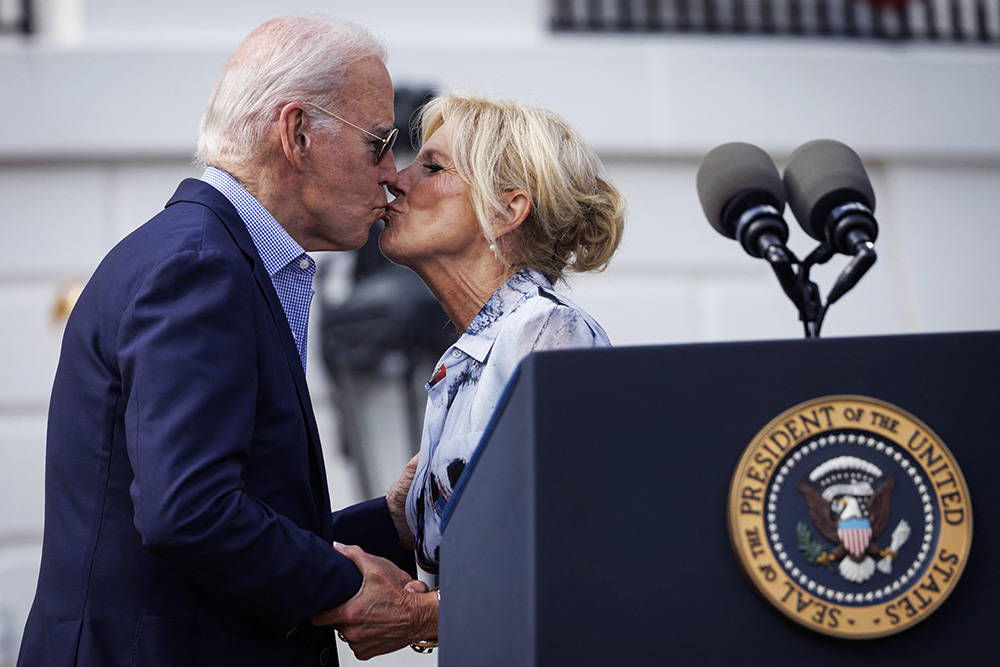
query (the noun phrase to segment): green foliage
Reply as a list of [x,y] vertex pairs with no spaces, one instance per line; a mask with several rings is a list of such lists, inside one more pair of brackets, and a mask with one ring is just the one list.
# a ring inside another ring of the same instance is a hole
[[[821,565],[823,564],[819,559],[825,552],[823,544],[814,540],[810,528],[803,522],[797,523],[798,548],[808,562],[813,565]],[[825,563],[828,569],[832,572],[834,571],[832,562]]]

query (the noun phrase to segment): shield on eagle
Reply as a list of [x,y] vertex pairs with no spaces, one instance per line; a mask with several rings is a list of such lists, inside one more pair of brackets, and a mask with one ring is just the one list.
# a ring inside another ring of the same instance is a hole
[[838,521],[838,535],[845,549],[856,558],[861,558],[865,553],[871,540],[872,532],[869,520],[865,518],[852,518]]

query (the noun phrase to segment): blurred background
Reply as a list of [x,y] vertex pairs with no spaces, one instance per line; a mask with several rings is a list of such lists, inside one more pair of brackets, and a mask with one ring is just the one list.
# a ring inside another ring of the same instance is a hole
[[[602,323],[617,346],[803,337],[798,315],[768,267],[710,228],[700,208],[694,179],[707,151],[727,141],[748,141],[771,153],[780,168],[794,148],[811,139],[834,138],[851,146],[862,157],[877,194],[878,261],[853,291],[832,307],[823,326],[824,337],[1000,329],[1000,305],[993,292],[1000,282],[1000,0],[509,0],[505,3],[283,0],[149,2],[145,0],[0,0],[0,614],[0,667],[13,665],[34,588],[41,543],[46,409],[66,312],[101,258],[118,240],[160,210],[182,178],[199,175],[191,165],[198,123],[215,77],[244,34],[272,16],[293,12],[326,12],[363,22],[388,42],[400,125],[425,95],[434,91],[478,92],[544,105],[564,115],[595,148],[631,205],[626,236],[618,256],[606,273],[572,279],[565,291]],[[333,502],[338,506],[383,493],[416,446],[424,376],[453,333],[408,272],[383,264],[370,248],[356,253],[315,256],[321,265],[311,324],[308,378],[327,456]],[[787,214],[791,249],[803,258],[816,245]],[[847,259],[840,256],[812,273],[824,295]],[[371,665],[433,664],[434,659],[401,651]],[[400,169],[414,155],[396,143]]]

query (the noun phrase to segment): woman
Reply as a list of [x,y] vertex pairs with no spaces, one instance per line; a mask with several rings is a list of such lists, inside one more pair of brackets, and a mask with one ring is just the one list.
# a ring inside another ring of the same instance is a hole
[[602,176],[598,158],[563,120],[549,111],[474,97],[449,95],[432,100],[421,112],[423,145],[413,164],[400,172],[394,200],[387,207],[380,247],[387,258],[412,269],[426,282],[462,336],[443,356],[427,386],[429,394],[417,471],[407,502],[407,519],[417,541],[418,562],[425,571],[437,573],[440,519],[454,487],[478,443],[505,386],[522,358],[534,350],[610,345],[605,332],[593,319],[551,288],[566,272],[603,270],[617,248],[622,232],[625,204],[620,192]]
[[[594,320],[551,287],[569,271],[600,271],[612,259],[623,230],[625,203],[621,193],[602,175],[600,162],[575,131],[553,112],[469,96],[447,95],[431,101],[421,112],[422,148],[412,164],[399,173],[393,201],[387,207],[379,246],[386,257],[415,271],[428,286],[462,336],[443,356],[427,386],[429,394],[416,474],[406,501],[407,520],[416,540],[418,563],[429,573],[437,573],[441,515],[517,364],[531,351],[556,348],[609,346],[607,335]],[[340,627],[353,649],[362,659],[397,648],[389,637],[402,638],[405,612],[383,614],[377,621],[370,609],[354,623],[346,612],[317,619]],[[433,608],[420,611],[423,622],[409,627],[436,628],[437,597],[432,596]],[[412,593],[425,593],[427,586],[417,581],[405,587]],[[376,568],[360,565],[366,579],[377,576]],[[351,547],[347,553],[359,563],[358,551]]]

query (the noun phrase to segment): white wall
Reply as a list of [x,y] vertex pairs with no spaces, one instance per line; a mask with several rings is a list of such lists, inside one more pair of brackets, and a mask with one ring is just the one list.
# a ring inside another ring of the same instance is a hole
[[[0,431],[0,666],[11,663],[37,562],[40,534],[45,413],[61,332],[50,314],[61,289],[75,278],[84,281],[113,242],[158,210],[190,169],[196,126],[214,77],[242,36],[262,20],[290,10],[335,11],[377,27],[391,45],[390,70],[397,84],[478,91],[544,104],[561,112],[593,143],[631,204],[624,247],[607,273],[574,279],[571,296],[600,319],[618,345],[801,337],[801,325],[767,266],[712,230],[700,211],[694,183],[700,159],[714,146],[732,139],[757,143],[781,162],[801,143],[819,137],[836,138],[854,147],[866,162],[878,199],[879,261],[855,289],[830,310],[823,334],[837,336],[1000,328],[1000,305],[992,293],[998,285],[1000,179],[1000,54],[996,49],[939,45],[893,46],[787,40],[556,36],[548,34],[542,0],[513,0],[502,5],[443,0],[415,5],[397,0],[376,2],[139,2],[120,0],[50,0],[42,17],[47,33],[38,40],[0,39]],[[342,503],[355,499],[349,468],[337,454],[335,421],[318,353],[313,351],[309,378],[330,458],[332,485]],[[796,226],[789,245],[802,256],[814,245]],[[814,273],[824,293],[843,260]]]

